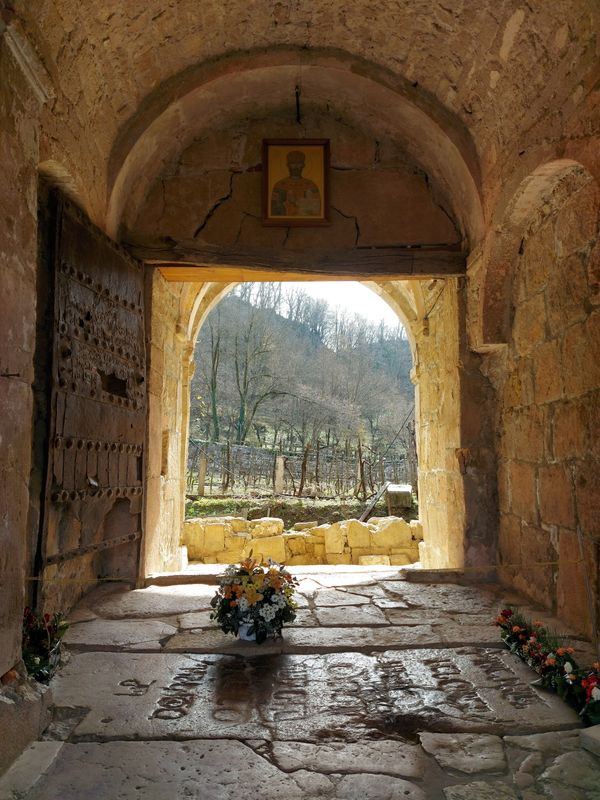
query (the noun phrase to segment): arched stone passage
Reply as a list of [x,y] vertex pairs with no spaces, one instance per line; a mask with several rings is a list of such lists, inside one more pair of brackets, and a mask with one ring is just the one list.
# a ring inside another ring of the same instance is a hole
[[[460,336],[463,290],[456,280],[387,282],[367,286],[376,291],[395,309],[406,328],[413,353],[421,515],[425,533],[425,567],[462,567],[467,561],[487,565],[493,560],[493,536],[467,521],[471,501],[469,485],[479,457],[477,449],[469,450],[472,463],[467,466],[461,461],[465,439],[462,400],[465,396],[469,407],[471,402],[462,385],[464,381],[464,336]],[[161,311],[153,319],[152,348],[158,368],[151,369],[148,504],[146,531],[146,573],[177,568],[179,542],[174,533],[182,525],[189,416],[189,387],[192,373],[190,367],[195,339],[207,315],[235,284],[179,284],[166,282],[156,269],[153,280],[153,305]],[[168,425],[171,432],[165,437],[164,431]],[[481,491],[476,500],[481,505]]]
[[527,233],[540,217],[551,213],[552,208],[556,209],[559,195],[573,194],[594,180],[584,166],[570,159],[562,159],[542,164],[523,180],[504,210],[501,219],[496,224],[494,233],[490,235],[487,248],[485,275],[482,284],[480,320],[481,328],[481,344],[483,348],[508,342],[512,325],[511,293],[514,276],[513,272],[521,246]]

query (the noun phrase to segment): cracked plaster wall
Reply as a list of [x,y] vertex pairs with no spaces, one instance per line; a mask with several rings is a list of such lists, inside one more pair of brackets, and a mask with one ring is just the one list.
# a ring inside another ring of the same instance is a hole
[[[379,245],[409,243],[459,243],[461,238],[441,198],[437,196],[426,174],[388,137],[377,138],[322,110],[305,109],[302,114],[302,126],[292,122],[292,104],[266,119],[239,119],[229,127],[212,131],[199,138],[165,169],[151,190],[141,211],[123,238],[154,244],[165,238],[225,245],[284,248],[292,250],[351,248],[357,245]],[[331,225],[326,228],[297,228],[263,227],[261,223],[262,138],[329,138],[331,143]]]

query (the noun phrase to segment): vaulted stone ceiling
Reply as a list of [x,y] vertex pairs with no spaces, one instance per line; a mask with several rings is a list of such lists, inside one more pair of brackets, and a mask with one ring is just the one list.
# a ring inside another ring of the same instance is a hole
[[[308,100],[348,111],[367,126],[379,119],[414,148],[421,144],[420,160],[463,209],[463,226],[477,238],[479,223],[474,195],[483,195],[483,215],[490,217],[493,192],[481,192],[482,180],[492,190],[508,163],[522,161],[524,175],[540,160],[538,152],[528,164],[529,151],[550,150],[567,134],[589,133],[590,109],[595,108],[592,90],[600,75],[600,5],[594,0],[566,0],[556,3],[479,0],[473,2],[422,0],[343,2],[223,2],[219,0],[147,0],[143,3],[108,0],[96,4],[70,0],[14,0],[13,9],[58,90],[53,104],[47,109],[41,148],[41,164],[60,164],[96,220],[116,226],[126,193],[152,161],[163,160],[182,150],[200,126],[247,106],[280,104],[299,81]],[[580,105],[589,122],[587,132],[578,120]],[[126,172],[132,159],[137,161],[131,175]]]

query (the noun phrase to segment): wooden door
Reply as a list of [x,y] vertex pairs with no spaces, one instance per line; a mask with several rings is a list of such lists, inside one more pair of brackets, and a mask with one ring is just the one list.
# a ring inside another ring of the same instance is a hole
[[41,579],[41,606],[49,611],[66,609],[99,580],[126,578],[134,581],[137,576],[143,526],[144,459],[146,424],[146,374],[143,267],[95,227],[78,208],[59,194],[51,194],[45,261],[51,272],[48,321],[50,377],[48,384],[47,422],[48,444],[37,570]]

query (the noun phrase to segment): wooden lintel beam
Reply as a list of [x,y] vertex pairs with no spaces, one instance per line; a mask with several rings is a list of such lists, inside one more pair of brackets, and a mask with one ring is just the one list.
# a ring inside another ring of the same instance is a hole
[[330,278],[350,280],[399,280],[456,277],[466,274],[466,255],[452,246],[442,247],[360,247],[349,250],[326,251],[252,250],[245,250],[209,245],[199,246],[195,243],[178,243],[168,247],[153,247],[136,244],[127,245],[131,254],[148,265],[159,268],[167,280],[180,281],[219,281],[320,280]]

